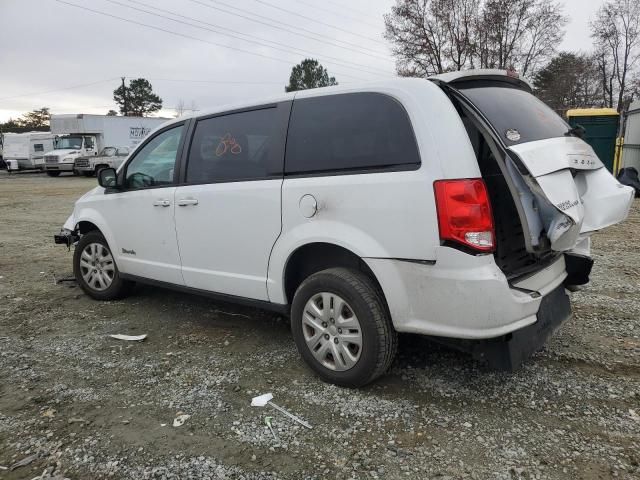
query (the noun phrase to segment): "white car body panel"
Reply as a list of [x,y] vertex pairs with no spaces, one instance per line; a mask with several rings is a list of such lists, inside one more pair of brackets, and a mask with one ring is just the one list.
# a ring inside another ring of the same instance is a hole
[[[83,221],[94,223],[105,236],[120,272],[184,286],[181,270],[181,265],[174,223],[174,196],[176,187],[170,187],[105,194],[103,188],[99,187],[90,192],[77,202],[72,221],[65,224],[65,229],[70,222],[76,225]],[[167,207],[153,205],[159,200],[168,200],[171,204]]]
[[[563,255],[526,278],[510,282],[490,254],[472,255],[440,244],[433,186],[434,180],[482,177],[474,151],[461,119],[451,101],[435,83],[418,79],[396,79],[362,86],[341,86],[297,92],[266,100],[222,107],[199,116],[281,101],[344,93],[373,92],[390,95],[403,105],[411,121],[421,159],[420,169],[379,173],[293,176],[282,179],[159,188],[107,194],[99,187],[80,199],[65,227],[71,230],[81,221],[92,222],[101,229],[122,272],[164,282],[285,305],[292,302],[285,292],[284,275],[290,257],[300,247],[314,243],[327,243],[343,247],[361,258],[373,271],[382,288],[390,310],[394,327],[399,331],[471,339],[494,338],[534,323],[543,296],[560,286],[567,275]],[[548,225],[560,226],[566,218],[572,223],[554,237],[553,246],[558,251],[571,250],[588,254],[589,232],[625,218],[632,196],[601,168],[581,170],[575,181],[568,170],[592,154],[581,140],[563,138],[512,146],[532,174],[530,184],[538,187],[538,193],[551,201]],[[300,200],[308,194],[314,198],[318,209],[312,216]],[[199,205],[177,206],[177,202],[193,197]],[[170,200],[170,207],[153,207],[155,200]]]
[[[281,231],[281,179],[261,181],[237,182],[187,186],[178,187],[176,193],[175,223],[181,255],[183,277],[186,286],[209,291],[267,301],[267,268],[271,249]],[[197,199],[198,205],[179,206],[181,199]]]

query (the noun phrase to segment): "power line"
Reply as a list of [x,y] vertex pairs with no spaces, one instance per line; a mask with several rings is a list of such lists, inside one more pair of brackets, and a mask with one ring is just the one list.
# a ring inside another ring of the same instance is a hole
[[365,21],[360,18],[362,15],[355,16],[347,15],[343,14],[345,13],[337,12],[334,10],[323,7],[317,6],[313,2],[309,2],[302,0],[297,0],[297,3],[306,5],[317,10],[327,12],[335,16],[338,16],[342,18],[346,18],[371,27],[376,28],[381,27]]
[[[323,40],[315,37],[299,33],[286,28],[279,27],[275,25],[257,20],[216,7],[207,4],[197,0],[188,0],[192,2],[214,10],[217,12],[221,11],[226,13],[232,15],[265,25],[275,29],[283,31],[319,42],[325,45],[329,44],[346,50],[352,52],[393,63],[392,59],[373,53],[367,53],[375,51],[351,43],[338,41],[347,45],[351,45],[362,50],[358,50],[330,41],[325,36]],[[272,22],[280,23],[287,26],[288,24],[252,13],[248,12],[252,15],[266,19]],[[308,32],[315,36],[322,37],[322,35],[298,27],[292,26],[292,28],[299,29],[303,31]],[[173,14],[173,15],[182,16],[157,7],[145,6]],[[217,27],[233,31],[245,35],[244,33],[215,25]],[[241,11],[245,11],[236,7],[229,7]],[[142,4],[142,2],[131,0],[134,3]],[[270,40],[261,40],[277,43]],[[217,4],[222,2],[213,2]],[[221,3],[226,6],[227,4]]]
[[[165,12],[171,15],[214,27],[214,29],[204,27],[188,22],[171,18],[152,11],[139,8],[114,0],[105,0],[108,2],[161,18],[185,25],[238,39],[247,42],[256,44],[260,46],[264,46],[287,53],[291,53],[296,55],[313,56],[318,55],[295,48],[292,48],[287,45],[240,32],[213,24],[200,20],[173,12],[155,7],[136,0],[130,0],[131,2],[142,5],[148,8],[155,8],[160,11]],[[352,62],[331,56],[321,55],[320,58],[330,59],[324,63],[333,63],[342,67],[364,71],[374,74],[391,75],[388,71],[365,65]],[[264,41],[283,47],[282,48],[266,45]],[[256,39],[259,40],[252,40],[240,37],[237,34]],[[232,32],[231,34],[220,32],[220,29]]]
[[35,92],[29,93],[0,98],[0,101],[8,100],[18,98],[30,96],[34,96],[43,95],[51,93],[55,93],[61,91],[74,89],[81,88],[117,80],[120,78],[116,77],[112,78],[89,83],[70,86],[57,89],[39,92]]
[[[218,0],[210,0],[208,1],[217,5],[222,5],[234,10],[275,23],[277,25],[273,25],[264,21],[249,17],[240,13],[234,13],[219,7],[215,7],[197,0],[187,0],[206,7],[218,12],[222,12],[252,21],[252,22],[264,25],[317,41],[336,46],[341,48],[345,48],[342,44],[368,51],[372,53],[375,57],[388,61],[393,61],[387,57],[377,55],[378,51],[354,43],[336,39],[332,40],[325,36],[316,32],[294,25],[251,12],[234,6]],[[320,38],[316,38],[290,30],[292,28]],[[289,28],[278,27],[278,24]]]
[[377,39],[356,33],[350,31],[322,21],[298,13],[272,4],[264,0],[253,0],[256,2],[270,7],[275,9],[304,19],[310,21],[323,25],[336,30],[341,31],[354,36],[360,37],[367,40],[382,44],[385,43]]
[[324,2],[332,4],[339,7],[343,9],[349,10],[359,15],[360,16],[365,16],[370,18],[373,19],[379,20],[380,19],[376,17],[367,12],[348,6],[344,4],[345,2],[340,3],[335,1],[329,0],[323,0]]
[[[240,81],[226,81],[199,79],[179,79],[157,78],[149,78],[150,81],[182,82],[189,83],[199,83],[214,84],[237,85],[282,85],[282,82],[262,82]],[[146,78],[145,75],[128,75],[128,77],[133,77],[137,76]]]
[[[96,10],[83,6],[75,4],[62,0],[55,0],[56,2],[101,15],[123,21],[129,23],[168,33],[177,36],[228,49],[255,56],[272,60],[291,65],[292,61],[286,60],[279,57],[275,57],[255,52],[210,41],[189,35],[140,22],[108,13]],[[365,79],[349,74],[337,72],[340,75],[362,81]]]

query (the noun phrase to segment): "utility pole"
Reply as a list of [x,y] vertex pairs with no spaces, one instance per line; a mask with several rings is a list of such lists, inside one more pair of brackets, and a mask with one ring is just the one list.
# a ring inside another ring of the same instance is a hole
[[124,113],[123,111],[124,116],[128,116],[129,115],[127,97],[127,89],[125,85],[125,77],[121,77],[122,81],[123,94],[124,108],[123,107]]

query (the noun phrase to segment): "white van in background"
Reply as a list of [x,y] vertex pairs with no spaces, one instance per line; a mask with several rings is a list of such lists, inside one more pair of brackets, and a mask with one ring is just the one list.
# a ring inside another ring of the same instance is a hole
[[15,133],[4,133],[2,142],[3,146],[3,158],[5,162],[13,161],[11,164],[16,166],[18,170],[37,169],[44,169],[44,156],[45,152],[53,148],[54,142],[54,135],[49,132],[35,132]]
[[79,114],[53,114],[50,121],[51,131],[56,137],[53,149],[45,153],[45,170],[49,176],[58,176],[62,172],[73,172],[75,160],[79,157],[95,156],[106,147],[114,145],[133,147],[139,143],[154,129],[168,120],[167,118],[133,117]]

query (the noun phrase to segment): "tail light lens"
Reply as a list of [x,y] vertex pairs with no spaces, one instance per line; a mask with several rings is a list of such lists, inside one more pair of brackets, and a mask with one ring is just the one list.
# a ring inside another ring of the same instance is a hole
[[434,183],[440,235],[441,240],[447,240],[459,243],[479,251],[488,252],[493,251],[495,247],[495,232],[490,203],[486,187],[482,179],[457,179],[455,180],[441,180]]

